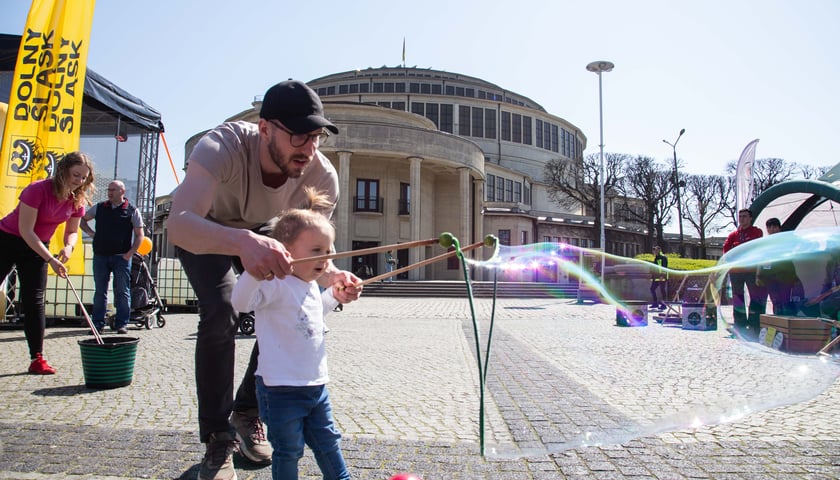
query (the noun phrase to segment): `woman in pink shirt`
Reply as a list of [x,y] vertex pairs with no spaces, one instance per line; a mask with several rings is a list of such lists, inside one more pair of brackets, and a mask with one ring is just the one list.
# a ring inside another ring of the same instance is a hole
[[[57,162],[54,177],[33,182],[22,190],[15,210],[0,220],[0,251],[4,252],[0,260],[0,279],[6,278],[13,266],[16,266],[20,287],[22,309],[24,314],[24,329],[30,352],[31,362],[28,371],[34,374],[55,374],[55,369],[48,364],[42,355],[45,326],[45,293],[48,264],[58,276],[66,278],[67,272],[65,265],[77,241],[79,224],[86,205],[90,204],[94,179],[92,162],[83,152],[70,152]],[[66,223],[63,239],[64,247],[54,256],[48,249],[49,241],[60,223]]]

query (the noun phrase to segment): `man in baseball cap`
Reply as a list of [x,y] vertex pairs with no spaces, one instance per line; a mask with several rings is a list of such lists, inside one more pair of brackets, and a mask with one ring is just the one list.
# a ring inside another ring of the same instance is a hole
[[[211,130],[197,142],[189,158],[186,176],[173,195],[172,211],[167,221],[169,238],[201,306],[196,341],[195,369],[200,440],[207,445],[198,476],[199,480],[229,480],[237,478],[231,455],[235,450],[253,463],[270,464],[272,452],[258,410],[254,372],[260,355],[255,343],[248,368],[234,397],[235,334],[239,323],[238,314],[231,305],[231,293],[237,274],[244,270],[259,279],[271,280],[291,273],[290,255],[282,244],[262,234],[267,224],[282,211],[300,206],[308,199],[305,188],[311,187],[326,194],[335,206],[339,192],[338,175],[331,162],[319,149],[328,134],[338,134],[338,128],[324,116],[323,105],[316,93],[302,82],[290,80],[273,85],[265,94],[257,123],[241,121],[225,123]],[[337,290],[336,299],[343,304],[360,298],[361,288],[356,286],[361,280],[350,272],[341,271],[330,262],[319,282],[325,287],[338,284],[345,287]]]
[[294,133],[308,133],[320,128],[326,128],[334,134],[338,134],[338,128],[324,117],[322,102],[316,93],[304,83],[299,81],[290,79],[272,86],[264,96],[260,112],[260,118],[271,120],[277,120]]

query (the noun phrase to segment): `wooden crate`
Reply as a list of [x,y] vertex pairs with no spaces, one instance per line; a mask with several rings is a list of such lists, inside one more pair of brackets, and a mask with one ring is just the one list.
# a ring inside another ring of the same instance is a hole
[[783,334],[783,342],[780,349],[784,351],[799,353],[815,353],[825,346],[830,339],[830,325],[817,318],[784,316],[761,314],[760,319],[760,328],[767,328],[771,327]]

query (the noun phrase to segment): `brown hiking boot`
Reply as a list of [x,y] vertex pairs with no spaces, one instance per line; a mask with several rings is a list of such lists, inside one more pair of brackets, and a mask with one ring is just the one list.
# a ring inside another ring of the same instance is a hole
[[198,480],[237,480],[236,472],[234,468],[232,456],[233,452],[238,449],[238,444],[233,435],[227,432],[217,432],[210,435],[208,442],[206,444],[206,451],[201,463],[198,476]]
[[236,432],[236,437],[239,442],[239,451],[246,458],[252,462],[262,465],[267,465],[271,463],[272,451],[270,444],[266,439],[265,426],[261,421],[259,417],[258,411],[255,409],[242,412],[233,411],[230,421]]

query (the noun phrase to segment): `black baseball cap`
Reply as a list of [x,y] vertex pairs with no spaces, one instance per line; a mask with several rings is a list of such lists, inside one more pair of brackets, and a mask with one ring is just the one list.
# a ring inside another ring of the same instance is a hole
[[294,133],[307,133],[320,128],[326,128],[334,134],[338,134],[339,130],[335,125],[324,117],[323,106],[321,100],[315,92],[303,82],[289,79],[270,87],[264,96],[260,112],[260,117],[269,120],[274,119],[280,121],[283,125]]

